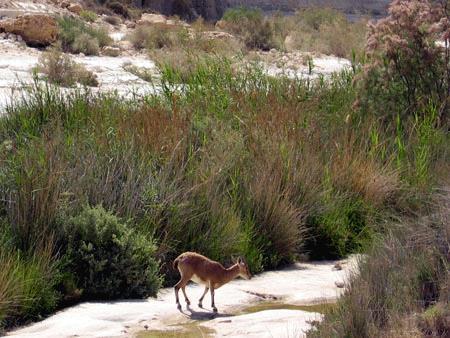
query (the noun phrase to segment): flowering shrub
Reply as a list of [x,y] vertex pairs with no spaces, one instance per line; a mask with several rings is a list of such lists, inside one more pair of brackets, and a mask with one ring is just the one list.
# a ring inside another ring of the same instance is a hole
[[394,0],[389,9],[389,16],[369,26],[369,34],[366,48],[367,62],[364,68],[362,86],[362,94],[359,99],[361,103],[380,113],[396,113],[403,115],[419,111],[426,105],[431,103],[438,106],[441,120],[446,117],[448,109],[448,102],[450,86],[450,53],[449,48],[450,28],[449,11],[447,7],[447,1],[411,0]]

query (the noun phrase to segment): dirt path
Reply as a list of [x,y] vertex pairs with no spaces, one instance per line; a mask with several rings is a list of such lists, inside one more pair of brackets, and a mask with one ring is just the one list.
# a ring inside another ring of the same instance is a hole
[[336,285],[344,282],[350,271],[354,269],[357,259],[353,257],[347,260],[341,261],[342,270],[333,269],[336,262],[298,263],[280,271],[267,272],[257,276],[248,281],[238,279],[224,286],[216,292],[216,305],[220,313],[215,316],[209,307],[209,297],[205,298],[204,305],[205,309],[198,308],[196,304],[203,288],[191,283],[187,288],[187,293],[193,304],[188,310],[184,303],[181,313],[176,307],[172,288],[161,289],[156,299],[85,303],[63,310],[42,321],[9,333],[10,337],[117,337],[121,336],[156,337],[162,336],[191,337],[201,336],[264,337],[277,337],[302,336],[304,332],[310,328],[310,321],[321,320],[320,307],[307,305],[334,302],[343,290]]

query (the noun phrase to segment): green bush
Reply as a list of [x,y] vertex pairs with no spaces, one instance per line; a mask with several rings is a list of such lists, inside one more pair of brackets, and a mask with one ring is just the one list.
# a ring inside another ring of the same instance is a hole
[[100,51],[100,49],[99,44],[97,39],[86,33],[83,33],[78,36],[75,39],[72,45],[71,44],[72,52],[75,53],[82,53],[86,55],[98,55]]
[[336,258],[343,257],[353,252],[361,251],[370,241],[373,234],[373,230],[369,228],[368,211],[361,200],[353,200],[349,198],[338,197],[325,201],[323,209],[319,212],[317,216],[311,216],[307,223],[310,229],[309,238],[306,248],[312,259]]
[[114,12],[115,14],[123,16],[125,18],[129,18],[130,14],[129,16],[128,8],[124,4],[119,1],[118,1],[112,0],[114,1],[108,1],[106,4],[107,8],[108,8]]
[[89,25],[79,19],[68,17],[63,17],[58,19],[59,31],[59,38],[63,51],[74,53],[83,53],[87,55],[98,55],[99,49],[112,43],[112,39],[110,38],[106,29],[102,28],[98,28]]
[[185,28],[175,28],[171,26],[159,25],[154,25],[150,26],[142,25],[137,27],[129,37],[130,40],[135,48],[139,49],[143,48],[150,49],[156,49],[169,48],[177,45],[181,45],[185,43],[188,39],[188,34]]
[[267,50],[278,47],[275,41],[275,30],[272,22],[264,17],[262,10],[244,8],[246,7],[240,7],[227,10],[222,19],[225,24],[225,29],[231,32],[231,33],[240,35],[248,49],[258,49]]
[[64,227],[67,244],[68,271],[73,274],[77,287],[81,289],[83,298],[88,299],[94,298],[105,299],[155,296],[161,282],[158,272],[158,264],[154,257],[155,251],[155,244],[143,235],[135,232],[130,229],[128,224],[121,222],[117,217],[106,211],[101,207],[86,208],[78,215],[68,220]]
[[358,103],[367,111],[371,110],[384,119],[397,114],[402,121],[417,114],[421,115],[427,113],[427,106],[432,105],[438,107],[438,124],[449,124],[450,90],[450,77],[441,76],[450,72],[450,65],[448,61],[448,46],[442,46],[441,42],[446,40],[449,33],[448,26],[442,23],[448,20],[448,10],[446,2],[413,0],[411,1],[393,1],[389,9],[389,16],[375,24],[370,25],[366,49],[367,59],[359,83],[361,92]]
[[91,23],[95,22],[97,18],[97,14],[96,13],[89,10],[82,10],[80,13],[80,17],[84,20]]

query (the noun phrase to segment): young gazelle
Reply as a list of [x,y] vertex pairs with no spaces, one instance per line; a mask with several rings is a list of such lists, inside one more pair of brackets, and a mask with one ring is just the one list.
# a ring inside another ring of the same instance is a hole
[[202,302],[205,295],[210,289],[213,312],[217,312],[214,301],[214,296],[215,290],[239,276],[249,280],[251,277],[248,266],[242,258],[238,258],[237,262],[229,268],[225,268],[219,263],[199,254],[192,252],[185,252],[177,257],[173,263],[173,268],[179,270],[181,277],[180,281],[174,286],[177,306],[180,311],[182,309],[179,301],[178,292],[180,288],[182,289],[187,305],[191,304],[186,294],[185,287],[190,280],[194,281],[198,284],[203,284],[205,289],[199,301],[199,307],[202,308]]

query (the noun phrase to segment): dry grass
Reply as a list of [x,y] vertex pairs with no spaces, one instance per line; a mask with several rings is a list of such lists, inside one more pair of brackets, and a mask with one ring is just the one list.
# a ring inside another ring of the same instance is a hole
[[130,63],[124,63],[122,66],[123,69],[128,72],[140,78],[145,81],[150,82],[152,82],[155,74],[150,70],[146,69],[147,68],[137,66]]
[[[325,321],[318,326],[318,331],[311,331],[309,336],[318,337],[334,335],[352,337],[375,337],[420,336],[434,336],[445,337],[450,331],[448,319],[450,306],[448,288],[450,279],[449,226],[450,210],[448,206],[449,197],[446,191],[437,201],[438,208],[431,206],[431,215],[410,222],[404,221],[393,227],[390,233],[377,242],[367,258],[360,262],[360,270],[358,275],[353,276],[343,297],[339,300],[337,310],[327,315]],[[397,335],[402,331],[402,335]]]
[[48,81],[66,87],[71,87],[78,83],[87,86],[95,87],[99,85],[95,74],[87,70],[84,66],[73,61],[70,56],[63,53],[56,49],[52,49],[52,50],[45,52],[40,56],[36,71],[45,75]]
[[156,25],[139,25],[128,38],[136,49],[141,49],[143,48],[151,50],[155,49],[168,48],[182,44],[188,39],[188,32],[185,27],[160,24]]

